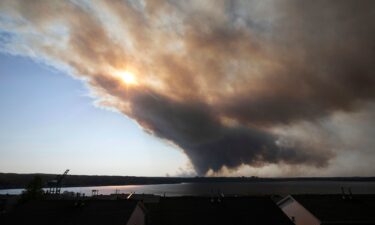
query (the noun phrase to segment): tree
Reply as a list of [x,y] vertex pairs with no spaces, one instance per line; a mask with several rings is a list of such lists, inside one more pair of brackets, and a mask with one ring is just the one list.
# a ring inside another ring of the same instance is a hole
[[35,176],[26,187],[26,190],[22,193],[21,197],[21,201],[25,201],[41,199],[42,198],[44,193],[43,186],[42,178],[39,176]]

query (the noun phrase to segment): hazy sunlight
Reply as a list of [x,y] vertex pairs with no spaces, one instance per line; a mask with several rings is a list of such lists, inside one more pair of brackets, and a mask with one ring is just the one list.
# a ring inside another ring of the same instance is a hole
[[128,85],[132,85],[137,84],[136,78],[135,78],[134,74],[130,73],[132,72],[126,71],[119,71],[117,74],[124,83]]

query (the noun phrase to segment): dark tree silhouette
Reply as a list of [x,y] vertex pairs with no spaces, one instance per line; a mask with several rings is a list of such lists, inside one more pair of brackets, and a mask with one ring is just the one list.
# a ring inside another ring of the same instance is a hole
[[31,200],[35,200],[40,199],[42,198],[44,193],[43,186],[42,178],[39,176],[35,176],[26,187],[26,190],[22,193],[21,200],[23,202]]

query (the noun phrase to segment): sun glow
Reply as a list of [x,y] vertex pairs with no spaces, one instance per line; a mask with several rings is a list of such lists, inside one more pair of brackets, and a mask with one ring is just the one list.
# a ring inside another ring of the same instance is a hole
[[121,71],[117,73],[117,74],[122,81],[126,84],[131,85],[137,84],[136,78],[135,78],[134,74],[130,73],[132,72],[126,71]]

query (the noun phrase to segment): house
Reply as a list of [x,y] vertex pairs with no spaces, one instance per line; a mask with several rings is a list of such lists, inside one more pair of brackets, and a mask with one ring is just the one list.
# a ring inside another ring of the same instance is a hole
[[247,225],[251,224],[262,225],[294,225],[291,221],[269,197],[162,197],[158,203],[151,204],[147,204],[148,210],[148,221],[150,225],[208,225],[218,225],[222,224],[231,225]]
[[21,204],[14,208],[14,210],[9,213],[0,216],[0,224],[5,225],[18,224],[63,225],[144,225],[146,211],[142,203],[136,201],[118,200],[94,200],[47,200],[33,201]]
[[350,225],[359,224],[375,224],[375,195],[295,195],[291,196],[288,196],[281,200],[277,203],[284,213],[297,225],[322,225],[326,224],[337,225],[346,224],[344,225],[352,224]]

